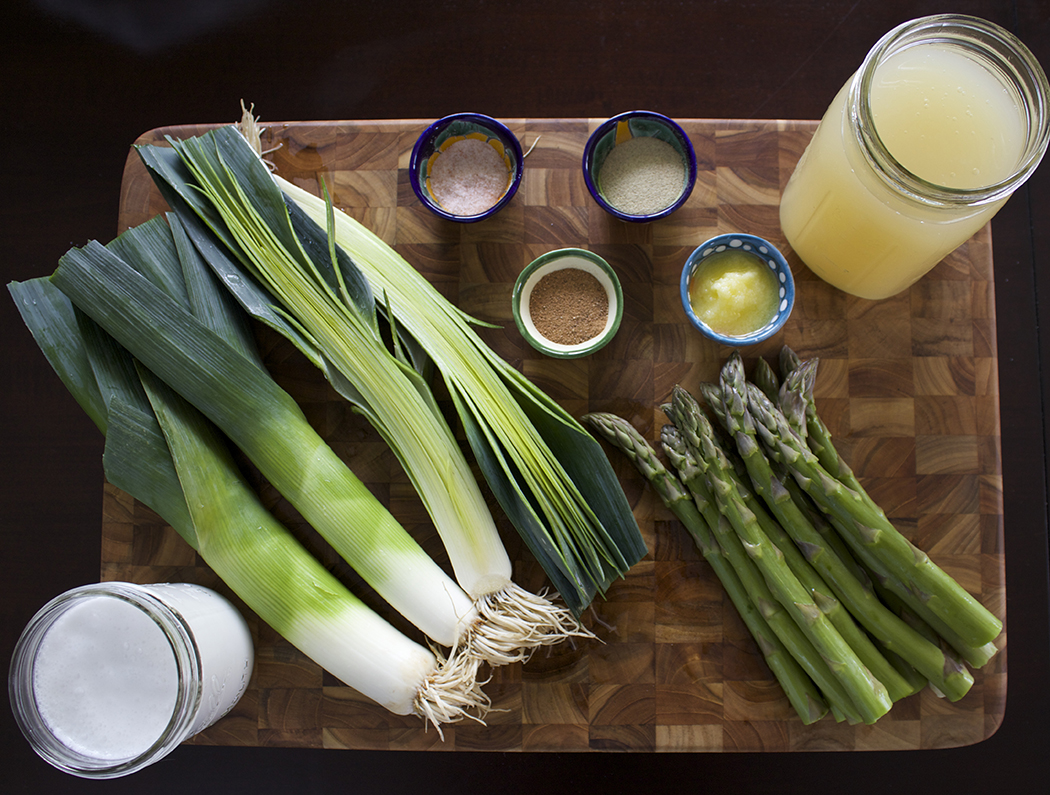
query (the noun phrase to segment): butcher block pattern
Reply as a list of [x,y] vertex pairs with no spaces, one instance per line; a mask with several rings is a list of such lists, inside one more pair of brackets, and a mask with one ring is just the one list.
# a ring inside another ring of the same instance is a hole
[[[820,362],[816,388],[819,409],[850,464],[899,528],[1001,618],[1005,611],[1000,442],[991,238],[987,227],[904,294],[877,303],[850,297],[817,280],[788,248],[777,222],[780,193],[816,125],[807,121],[679,120],[695,146],[699,171],[689,202],[665,220],[645,225],[623,223],[602,212],[588,195],[579,166],[585,141],[601,119],[505,119],[528,152],[521,188],[507,208],[480,224],[456,224],[436,218],[416,201],[406,171],[412,145],[429,120],[269,124],[262,140],[279,174],[315,192],[321,177],[328,179],[336,204],[391,244],[448,298],[475,316],[500,327],[478,331],[491,346],[574,414],[609,410],[627,418],[654,444],[666,419],[658,408],[677,383],[690,390],[715,377],[730,351],[707,340],[688,325],[677,296],[681,268],[690,251],[712,235],[740,231],[762,236],[783,247],[797,280],[796,307],[786,326],[770,341],[742,351],[748,368],[759,355],[774,362],[782,344]],[[718,582],[683,529],[620,452],[606,447],[651,552],[583,616],[596,638],[537,652],[528,662],[494,670],[486,687],[495,707],[484,725],[468,721],[437,732],[414,718],[393,716],[321,670],[246,610],[256,641],[257,661],[247,694],[231,714],[189,742],[196,744],[464,751],[777,752],[934,749],[972,744],[991,736],[1003,719],[1006,688],[1005,632],[1000,654],[976,676],[970,694],[953,704],[928,690],[902,701],[873,726],[848,726],[827,718],[807,727],[796,718]],[[545,358],[521,339],[511,316],[511,290],[517,274],[535,257],[560,247],[588,247],[608,260],[620,276],[626,303],[621,330],[606,348],[580,361]],[[426,513],[395,458],[379,437],[290,345],[260,329],[259,340],[273,375],[301,403],[312,423],[356,473],[443,565],[447,564]],[[230,593],[191,549],[153,512],[107,483],[104,494],[102,578],[144,582],[193,581]],[[118,224],[122,230],[166,209],[133,150],[125,171]],[[385,610],[282,499],[249,472],[267,504],[370,604]],[[521,585],[543,589],[544,576],[493,501]],[[195,135],[208,128],[189,126],[150,131],[138,143]],[[398,616],[388,616],[398,628],[414,633]]]

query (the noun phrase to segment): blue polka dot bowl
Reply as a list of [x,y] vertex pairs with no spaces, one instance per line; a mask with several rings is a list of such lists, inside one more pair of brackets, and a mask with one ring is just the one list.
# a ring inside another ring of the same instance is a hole
[[[680,293],[682,304],[686,314],[693,326],[710,339],[720,344],[733,347],[744,347],[769,339],[783,327],[793,309],[795,290],[793,277],[789,264],[777,248],[762,238],[750,234],[732,233],[713,237],[694,250],[686,261],[681,274]],[[772,315],[766,323],[759,328],[746,334],[732,335],[721,333],[712,328],[700,318],[694,310],[691,298],[691,289],[694,278],[711,256],[728,250],[737,250],[754,255],[774,275],[777,292],[777,303]]]
[[[645,223],[666,217],[682,206],[690,195],[695,184],[697,169],[695,151],[688,136],[675,121],[658,113],[639,110],[622,113],[605,121],[590,136],[585,147],[582,164],[584,178],[589,192],[597,204],[609,214],[623,221]],[[636,151],[628,157],[630,150],[640,148],[636,139],[654,138],[669,145],[670,151],[640,153]],[[681,160],[681,185],[668,185],[666,180],[677,181],[678,166],[674,154]],[[619,162],[615,165],[609,159],[614,151]],[[629,142],[631,147],[619,149]],[[602,172],[608,162],[609,171]]]
[[[410,157],[409,176],[413,191],[423,205],[436,215],[447,220],[466,223],[481,221],[494,215],[509,203],[519,187],[523,172],[523,155],[520,143],[508,127],[493,118],[478,113],[459,113],[439,119],[428,127],[417,140]],[[493,150],[483,150],[491,161],[493,152],[506,169],[506,183],[495,202],[484,208],[462,212],[443,205],[435,191],[434,170],[439,158],[457,143],[472,140],[486,144]]]

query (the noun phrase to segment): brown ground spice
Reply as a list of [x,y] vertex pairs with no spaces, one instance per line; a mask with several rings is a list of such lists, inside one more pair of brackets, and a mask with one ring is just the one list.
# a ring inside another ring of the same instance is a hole
[[609,313],[608,297],[604,288],[595,276],[581,269],[570,267],[551,272],[542,277],[532,290],[529,305],[531,317],[538,332],[552,342],[568,345],[578,344],[596,337],[605,327]]

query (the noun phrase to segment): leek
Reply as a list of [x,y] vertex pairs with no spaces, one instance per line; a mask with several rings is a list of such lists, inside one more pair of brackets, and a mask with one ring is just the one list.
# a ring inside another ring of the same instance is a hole
[[315,559],[261,505],[256,495],[243,485],[228,450],[200,414],[146,370],[142,379],[169,446],[199,540],[201,556],[241,599],[283,637],[325,669],[393,713],[418,715],[436,726],[484,713],[488,702],[477,682],[477,658],[453,654],[448,660],[405,636],[365,605]]
[[[338,210],[334,212],[335,241],[351,255],[391,314],[425,350],[443,376],[482,470],[500,503],[561,594],[577,614],[617,576],[621,575],[648,552],[620,485],[602,450],[579,423],[480,340],[472,326],[484,324],[460,311],[389,245],[353,218]],[[318,224],[324,223],[329,209],[325,200],[274,174],[274,181],[287,196]],[[242,104],[243,115],[239,128],[261,156],[261,137],[255,118]]]
[[[182,304],[105,247],[94,241],[65,253],[51,280],[80,308],[137,358],[217,425],[249,457],[263,475],[393,608],[436,642],[447,647],[458,647],[477,617],[469,598],[406,532],[311,427],[297,405],[260,366],[198,319]],[[161,216],[121,235],[125,243],[142,239],[144,227],[165,225]]]
[[476,662],[462,656],[452,665],[402,634],[358,600],[264,509],[257,496],[243,482],[224,440],[200,414],[146,370],[135,365],[126,351],[72,306],[66,297],[44,278],[8,285],[30,331],[67,388],[106,436],[105,464],[107,478],[158,511],[252,610],[297,648],[338,678],[395,714],[416,714],[441,731],[442,724],[468,717],[480,720],[489,704],[476,681]]
[[[285,204],[283,196],[244,138],[232,128],[221,128],[202,137],[170,142],[180,163],[170,162],[170,150],[140,150],[155,174],[161,173],[178,196],[168,198],[176,213],[185,213],[188,204],[243,263],[246,273],[231,272],[229,261],[221,265],[221,278],[238,292],[249,279],[258,280],[274,298],[292,329],[317,352],[327,375],[338,374],[342,390],[390,444],[422,499],[445,546],[458,582],[473,599],[481,617],[468,637],[469,650],[496,664],[524,659],[535,646],[554,644],[573,634],[587,634],[570,611],[557,607],[542,595],[529,593],[512,582],[510,561],[480,489],[461,450],[423,379],[407,362],[391,353],[381,337],[370,286],[355,266],[317,224]],[[171,177],[177,167],[190,175]],[[187,217],[186,230],[197,229]]]
[[[436,364],[444,379],[478,463],[494,495],[570,609],[577,617],[595,596],[648,552],[620,485],[601,447],[571,416],[482,342],[471,326],[480,323],[454,307],[405,260],[369,230],[325,201],[260,168],[251,170],[238,153],[235,169],[254,189],[271,178],[284,193],[293,220],[305,213],[317,226],[332,224],[336,241],[365,275],[385,311]],[[187,179],[163,147],[148,147],[139,151],[166,199],[184,201],[204,217],[210,212],[184,184]],[[247,110],[240,127],[256,152],[260,149],[259,131]],[[237,142],[220,130],[224,147],[236,148]]]

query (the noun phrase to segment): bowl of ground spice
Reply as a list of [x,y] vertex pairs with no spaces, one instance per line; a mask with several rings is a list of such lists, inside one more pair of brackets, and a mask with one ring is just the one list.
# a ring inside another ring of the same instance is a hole
[[457,222],[476,222],[492,216],[512,199],[520,183],[523,170],[523,158],[520,142],[505,125],[490,117],[474,113],[459,113],[440,119],[429,126],[417,140],[411,155],[409,168],[410,180],[414,193],[426,207],[440,217]]
[[583,174],[589,191],[599,206],[615,217],[630,222],[647,222],[666,217],[680,207],[691,194],[696,178],[696,157],[691,141],[679,125],[666,116],[650,111],[630,111],[610,118],[599,126],[588,139],[583,156]]
[[591,354],[605,346],[617,332],[622,317],[623,297],[618,277],[612,267],[601,257],[585,249],[567,248],[549,252],[536,259],[521,272],[515,284],[512,299],[512,308],[517,327],[525,339],[537,350],[549,356],[559,358],[577,358]]

